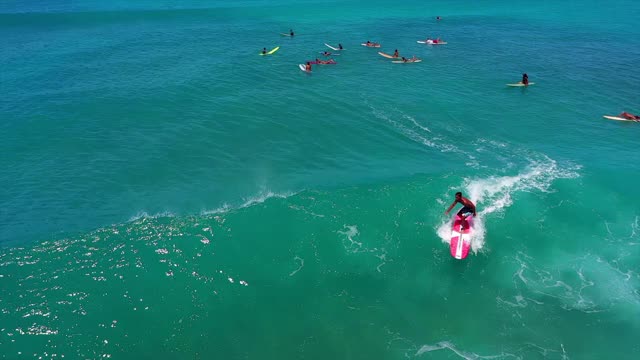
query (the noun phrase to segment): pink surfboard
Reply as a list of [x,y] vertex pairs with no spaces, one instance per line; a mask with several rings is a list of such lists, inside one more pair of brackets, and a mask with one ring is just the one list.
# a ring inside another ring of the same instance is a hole
[[471,246],[471,236],[473,232],[473,215],[469,215],[466,219],[456,214],[453,219],[450,247],[451,256],[457,259],[463,259],[467,257]]

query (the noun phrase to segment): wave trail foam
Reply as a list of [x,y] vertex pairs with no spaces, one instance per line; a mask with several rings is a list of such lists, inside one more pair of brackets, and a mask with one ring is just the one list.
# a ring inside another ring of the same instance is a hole
[[544,161],[533,162],[529,164],[525,171],[515,176],[490,177],[485,179],[468,180],[464,187],[470,199],[476,203],[489,203],[490,205],[485,207],[482,213],[486,215],[494,212],[498,212],[508,207],[512,204],[512,194],[519,191],[523,191],[527,192],[531,191],[548,192],[553,181],[557,179],[578,177],[577,168],[563,168],[559,166],[556,161],[545,156]]
[[371,105],[367,99],[364,104],[367,104],[375,118],[383,120],[392,126],[394,130],[410,140],[441,152],[450,152],[462,154],[465,153],[455,146],[444,141],[439,137],[433,134],[431,129],[417,121],[416,118],[392,106],[381,108]]
[[516,358],[519,358],[513,354],[504,353],[496,355],[490,355],[484,356],[460,350],[454,346],[454,344],[448,341],[441,341],[434,345],[424,345],[416,352],[415,356],[419,356],[425,353],[438,350],[447,349],[451,351],[461,358],[469,360],[484,359]]
[[[475,254],[484,247],[486,233],[485,220],[488,215],[494,213],[500,213],[513,204],[513,195],[518,192],[548,192],[554,180],[566,178],[574,178],[578,176],[578,167],[563,167],[558,165],[556,161],[545,156],[542,161],[533,161],[526,167],[524,171],[514,176],[493,176],[477,179],[465,179],[463,186],[463,192],[481,209],[474,220],[474,235],[472,239],[472,249]],[[450,219],[445,219],[437,228],[436,233],[446,243],[450,243]],[[445,196],[450,197],[449,193]]]

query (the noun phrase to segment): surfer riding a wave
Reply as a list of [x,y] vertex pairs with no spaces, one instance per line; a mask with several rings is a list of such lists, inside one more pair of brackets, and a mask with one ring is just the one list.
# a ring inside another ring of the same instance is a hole
[[475,218],[476,214],[476,208],[475,204],[468,199],[462,196],[462,192],[457,192],[455,195],[455,200],[445,212],[445,214],[449,214],[449,213],[458,202],[464,206],[458,211],[457,215],[463,218],[468,217],[471,213]]

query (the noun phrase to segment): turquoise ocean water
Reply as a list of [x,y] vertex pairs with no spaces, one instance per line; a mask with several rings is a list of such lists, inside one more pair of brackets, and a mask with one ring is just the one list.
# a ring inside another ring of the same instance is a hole
[[[137,359],[638,359],[640,329],[640,124],[604,120],[601,115],[640,111],[640,5],[634,1],[376,1],[365,3],[353,1],[25,1],[0,1],[0,354],[1,358]],[[472,253],[462,262],[449,256],[446,208],[460,190],[477,203],[479,212]],[[301,72],[296,65],[319,56],[325,42],[346,47],[333,65],[314,66],[312,75]],[[382,51],[423,58],[420,64],[394,64],[359,44],[368,40],[382,43]],[[507,88],[525,71],[535,85],[527,89]],[[439,35],[448,45],[430,48],[415,41]],[[282,47],[272,57],[257,56],[262,48]],[[279,36],[291,28],[297,33],[293,38]]]

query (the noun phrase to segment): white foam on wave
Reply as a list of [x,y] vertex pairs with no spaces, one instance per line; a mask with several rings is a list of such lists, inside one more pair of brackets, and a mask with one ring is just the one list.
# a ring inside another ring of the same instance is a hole
[[452,352],[459,357],[467,360],[486,359],[514,358],[519,358],[515,354],[503,353],[496,355],[480,355],[461,350],[457,348],[454,344],[449,341],[441,341],[434,345],[425,345],[421,346],[416,353],[415,356],[419,356],[429,352],[446,349],[450,350]]
[[292,192],[276,193],[269,190],[263,190],[256,196],[245,199],[244,203],[239,208],[244,208],[252,206],[258,204],[262,203],[271,198],[278,198],[285,199],[295,194]]
[[640,230],[640,216],[636,216],[634,221],[631,225],[631,232],[629,236],[629,238],[634,238]]
[[[481,209],[474,221],[474,234],[472,238],[472,250],[475,254],[483,248],[486,234],[485,221],[488,215],[501,212],[513,204],[513,195],[518,192],[528,192],[533,191],[548,192],[553,181],[557,179],[568,178],[574,178],[578,176],[578,167],[564,168],[558,165],[556,161],[545,156],[542,161],[532,161],[523,172],[513,176],[493,176],[477,179],[465,179],[461,191]],[[445,243],[450,243],[450,219],[444,219],[436,229],[438,235]],[[446,196],[449,197],[454,188],[450,188]]]
[[345,247],[348,251],[354,252],[358,252],[362,247],[362,243],[353,239],[360,234],[357,225],[344,225],[344,231],[337,231],[337,233],[344,235],[343,243]]
[[274,198],[278,198],[283,199],[287,198],[296,194],[295,192],[282,192],[278,193],[266,189],[262,189],[257,195],[245,198],[242,199],[242,203],[234,206],[227,203],[224,203],[222,206],[212,210],[204,210],[200,213],[203,215],[209,215],[226,213],[232,210],[236,209],[240,209],[250,207],[254,205],[263,203],[269,199]]
[[220,207],[210,210],[203,210],[201,213],[201,215],[212,215],[225,213],[232,209],[232,208],[229,204],[225,203],[220,206]]
[[129,219],[128,222],[135,222],[142,219],[153,219],[165,217],[173,217],[177,216],[173,213],[167,211],[151,215],[144,211],[140,211]]
[[[387,250],[385,246],[371,246],[363,241],[355,240],[361,235],[357,225],[347,225],[343,225],[343,230],[337,230],[336,232],[342,236],[342,243],[346,251],[351,254],[365,254],[372,255],[381,261],[376,267],[376,271],[382,273],[382,268],[387,262],[394,261],[388,258]],[[384,237],[385,243],[392,241],[391,237],[387,233]]]
[[297,263],[298,261],[298,268],[290,273],[289,275],[290,277],[293,276],[301,270],[304,266],[304,259],[299,257],[300,256],[295,256],[294,259]]
[[[542,296],[556,299],[561,302],[561,307],[566,310],[592,313],[608,311],[622,304],[625,318],[636,319],[640,311],[640,295],[636,289],[640,281],[640,275],[631,267],[621,268],[616,260],[607,260],[597,255],[588,254],[580,257],[564,257],[556,263],[546,264],[539,264],[533,257],[519,251],[513,259],[519,264],[519,268],[512,276],[516,288],[523,286],[538,297]],[[530,296],[523,301],[528,302],[532,300]],[[627,316],[631,312],[635,316]]]

